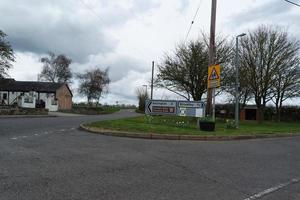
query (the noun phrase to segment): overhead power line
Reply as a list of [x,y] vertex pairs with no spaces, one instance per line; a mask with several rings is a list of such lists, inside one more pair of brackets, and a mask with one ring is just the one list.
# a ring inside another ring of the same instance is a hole
[[300,7],[300,4],[298,4],[294,2],[287,0],[283,0],[285,1],[292,4],[297,6]]
[[191,31],[193,25],[196,19],[202,2],[202,0],[200,0],[199,4],[196,11],[194,16],[192,20],[187,33],[185,39],[185,43]]
[[81,4],[91,12],[102,24],[103,22],[103,21],[101,17],[90,7],[89,6],[89,5],[82,0],[79,0]]

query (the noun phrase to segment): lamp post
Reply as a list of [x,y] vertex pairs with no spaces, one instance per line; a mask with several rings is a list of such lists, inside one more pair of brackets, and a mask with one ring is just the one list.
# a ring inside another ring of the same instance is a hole
[[238,51],[239,47],[238,42],[239,42],[239,38],[244,36],[247,34],[243,33],[241,34],[236,36],[236,49],[235,62],[236,72],[235,89],[235,122],[236,128],[239,128],[239,58]]

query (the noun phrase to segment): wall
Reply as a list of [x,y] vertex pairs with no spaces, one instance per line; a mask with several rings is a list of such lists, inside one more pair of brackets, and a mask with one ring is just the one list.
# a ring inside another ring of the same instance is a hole
[[58,100],[58,109],[61,110],[68,110],[72,109],[72,96],[67,86],[65,85],[64,85],[56,91],[56,97]]
[[54,111],[58,111],[58,107],[57,102],[55,99],[55,94],[53,93],[40,93],[39,95],[39,99],[44,101],[45,103],[45,108],[48,109],[48,110],[53,112]]
[[[22,96],[20,101],[21,101],[20,107],[25,108],[35,108],[36,100],[36,98],[31,96],[25,95],[26,96]],[[29,98],[30,102],[27,101]]]
[[20,92],[9,92],[9,93],[5,91],[0,91],[0,104],[2,103],[3,95],[4,94],[5,94],[7,95],[7,99],[5,100],[4,101],[7,106],[9,104],[10,105],[16,102],[17,104],[17,100],[16,98],[22,93]]

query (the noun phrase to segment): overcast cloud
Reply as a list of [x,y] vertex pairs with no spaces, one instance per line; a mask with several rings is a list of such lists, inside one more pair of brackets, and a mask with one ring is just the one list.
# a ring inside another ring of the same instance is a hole
[[[103,0],[50,0],[46,1],[36,0],[0,0],[0,29],[5,32],[17,55],[17,61],[10,73],[11,77],[21,80],[35,80],[41,69],[40,57],[51,51],[57,54],[63,53],[72,58],[73,62],[71,66],[73,72],[79,72],[99,66],[103,69],[109,67],[112,82],[110,86],[110,94],[102,99],[102,103],[114,103],[118,101],[122,103],[136,103],[135,92],[136,88],[148,83],[151,75],[151,64],[152,60],[159,64],[165,52],[170,52],[176,44],[183,41],[185,37],[197,7],[200,3],[200,10],[188,39],[198,38],[200,30],[209,31],[211,0],[115,0],[111,1]],[[299,17],[300,9],[282,0],[269,0],[265,1],[253,0],[228,0],[218,1],[217,24],[217,32],[229,36],[233,36],[263,23],[278,25],[289,27],[289,31],[299,38],[300,24]],[[155,90],[155,98],[179,98],[165,91]],[[82,97],[75,95],[75,101],[81,101]],[[76,89],[76,80],[71,88]]]

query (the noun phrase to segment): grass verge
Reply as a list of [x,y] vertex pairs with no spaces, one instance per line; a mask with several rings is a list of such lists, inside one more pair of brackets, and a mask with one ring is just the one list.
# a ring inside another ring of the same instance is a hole
[[201,131],[197,129],[197,119],[189,117],[175,117],[157,116],[153,117],[141,116],[140,117],[130,118],[125,119],[96,122],[89,124],[85,125],[89,127],[94,127],[104,129],[120,131],[142,133],[170,134],[179,135],[200,135],[229,136],[248,135],[283,134],[300,133],[300,123],[271,122],[269,121],[263,123],[259,123],[255,121],[245,121],[240,123],[240,129],[230,129],[226,128],[227,126],[226,121],[222,120],[217,120],[216,125],[216,132],[207,132]]

